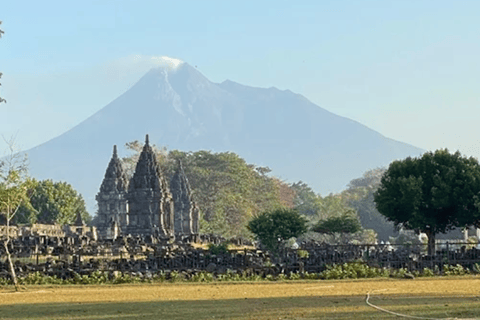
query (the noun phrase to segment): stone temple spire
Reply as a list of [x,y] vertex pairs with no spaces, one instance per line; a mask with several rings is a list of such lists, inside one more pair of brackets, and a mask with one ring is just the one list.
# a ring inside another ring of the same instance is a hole
[[173,216],[173,203],[171,194],[157,162],[155,153],[153,149],[149,144],[149,138],[146,134],[145,144],[138,160],[134,174],[130,182],[128,193],[129,205],[129,211],[128,215],[129,219],[128,233],[135,234],[148,234],[155,233],[161,237],[167,238],[174,235]]
[[121,161],[118,156],[117,151],[117,147],[115,144],[113,151],[113,155],[107,168],[104,179],[100,188],[100,192],[122,192],[126,191],[128,183],[125,173],[123,169]]
[[80,212],[78,211],[76,215],[76,220],[75,218],[74,226],[81,227],[79,226],[83,226],[85,225],[81,216]]
[[148,133],[146,136],[145,144],[138,160],[134,174],[130,184],[130,191],[137,189],[146,189],[161,190],[160,170],[157,162],[155,152],[149,144]]
[[175,234],[188,235],[198,234],[199,224],[199,211],[192,197],[189,183],[180,160],[178,160],[178,166],[171,180],[170,186],[173,197],[175,213],[174,225],[175,229]]
[[98,227],[98,231],[101,236],[105,238],[111,238],[111,233],[110,231],[112,223],[115,224],[121,228],[125,229],[127,225],[127,201],[126,197],[128,182],[120,160],[117,153],[117,147],[114,145],[112,157],[106,171],[105,176],[100,188],[100,192],[97,194],[96,198],[98,206],[98,216],[99,220]]

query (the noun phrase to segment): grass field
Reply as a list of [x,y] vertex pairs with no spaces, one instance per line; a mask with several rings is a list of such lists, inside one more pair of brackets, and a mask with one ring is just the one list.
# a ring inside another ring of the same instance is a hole
[[427,278],[411,280],[386,279],[362,280],[266,282],[250,283],[208,283],[204,284],[186,283],[172,283],[133,285],[71,286],[29,286],[17,293],[8,288],[0,289],[0,319],[199,319],[397,319],[401,318],[378,310],[366,304],[366,294],[370,293],[370,303],[394,312],[413,316],[443,319],[480,319],[480,278],[474,277],[451,278]]

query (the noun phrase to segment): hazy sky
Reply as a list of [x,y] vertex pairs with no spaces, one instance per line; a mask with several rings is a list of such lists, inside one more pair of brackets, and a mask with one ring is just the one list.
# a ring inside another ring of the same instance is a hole
[[[7,104],[0,104],[0,133],[6,137],[14,135],[19,146],[28,149],[57,136],[84,120],[124,92],[156,63],[154,57],[167,56],[180,59],[195,67],[213,82],[221,82],[227,79],[248,85],[292,90],[331,112],[353,119],[391,138],[429,150],[445,147],[480,158],[480,1],[403,0],[391,1],[279,1],[198,1],[17,1],[3,1],[0,10],[1,28],[6,32],[0,40],[0,71],[4,74],[1,80],[0,96],[7,99]],[[0,140],[0,152],[6,145]]]

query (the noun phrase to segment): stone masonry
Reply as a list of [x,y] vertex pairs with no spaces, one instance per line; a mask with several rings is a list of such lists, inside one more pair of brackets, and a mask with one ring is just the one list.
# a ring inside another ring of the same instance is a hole
[[155,154],[146,135],[146,142],[138,160],[134,174],[131,180],[127,180],[115,146],[113,155],[106,172],[104,180],[97,195],[99,224],[98,226],[99,236],[106,239],[115,239],[119,234],[127,235],[154,236],[159,238],[168,239],[178,235],[185,236],[198,235],[199,211],[192,199],[188,181],[180,164],[171,182],[172,193],[158,165]]
[[129,202],[129,210],[128,214],[129,222],[126,230],[128,234],[137,234],[145,235],[152,234],[164,238],[168,238],[174,235],[174,212],[172,196],[158,165],[155,154],[149,143],[147,134],[145,144],[137,163],[134,175],[130,183],[127,197]]
[[113,155],[108,167],[103,181],[100,188],[100,192],[97,194],[96,198],[98,205],[98,215],[99,221],[98,228],[99,236],[103,238],[115,238],[115,235],[122,231],[121,228],[128,226],[127,215],[128,208],[127,199],[127,195],[128,181],[122,166],[121,160],[118,158],[116,145],[114,146]]
[[177,169],[172,178],[170,185],[173,196],[175,213],[174,229],[176,234],[181,235],[199,234],[199,210],[196,206],[195,202],[193,201],[188,180],[185,174],[181,161],[179,161]]

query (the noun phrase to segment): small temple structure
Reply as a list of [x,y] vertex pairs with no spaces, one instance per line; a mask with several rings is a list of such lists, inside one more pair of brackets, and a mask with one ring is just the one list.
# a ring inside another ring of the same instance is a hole
[[192,198],[189,183],[180,162],[169,186],[157,162],[155,153],[149,143],[148,134],[146,140],[135,169],[132,179],[128,181],[117,153],[117,149],[114,145],[113,155],[108,166],[99,192],[96,197],[98,205],[98,216],[99,220],[98,229],[99,237],[107,239],[114,239],[119,235],[129,235],[153,236],[163,239],[170,239],[176,236],[183,236],[198,235],[199,230],[199,211]]
[[184,172],[181,161],[178,161],[178,165],[170,183],[170,185],[172,192],[174,204],[174,230],[176,235],[184,235],[199,234],[198,226],[199,216],[199,210],[192,198],[192,197],[188,180]]

